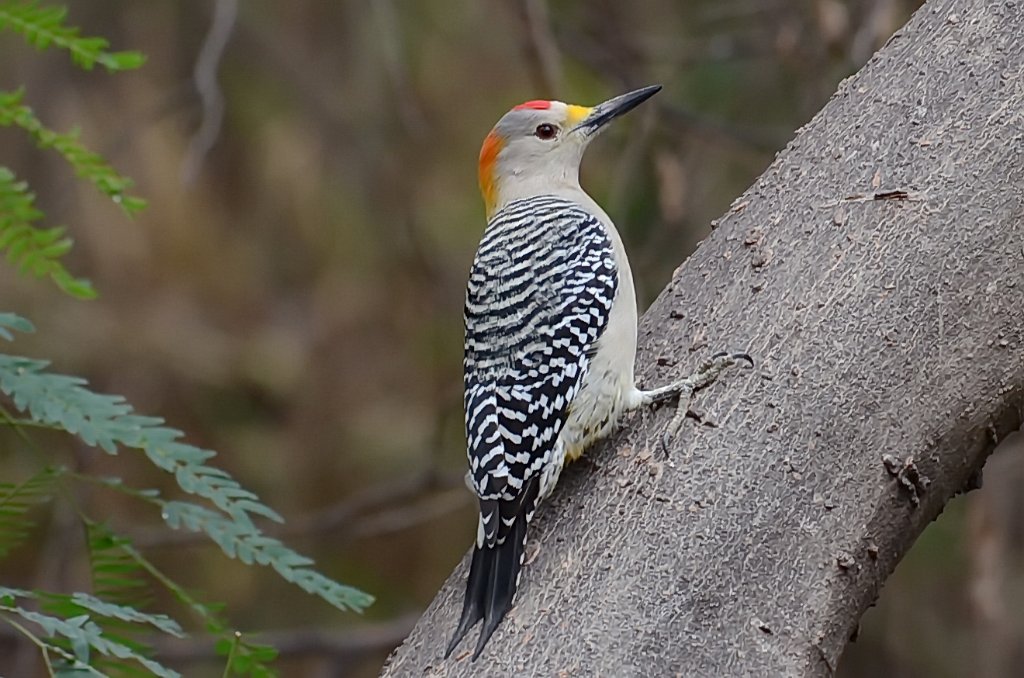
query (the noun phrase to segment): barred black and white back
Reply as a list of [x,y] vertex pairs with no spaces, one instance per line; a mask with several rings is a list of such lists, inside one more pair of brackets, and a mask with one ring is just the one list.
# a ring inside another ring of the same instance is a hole
[[466,631],[482,617],[485,625],[478,647],[479,652],[508,609],[516,590],[524,552],[527,526],[539,502],[552,491],[564,460],[559,435],[583,383],[600,337],[605,330],[618,289],[618,275],[613,244],[602,222],[576,202],[555,196],[540,196],[510,202],[495,214],[484,233],[470,273],[465,310],[466,333],[464,370],[467,446],[472,482],[480,501],[480,526],[461,620],[449,652]]

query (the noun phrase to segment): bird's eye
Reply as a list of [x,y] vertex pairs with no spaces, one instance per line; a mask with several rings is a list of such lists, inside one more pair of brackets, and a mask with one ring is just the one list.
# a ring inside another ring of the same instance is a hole
[[558,129],[553,124],[543,123],[538,126],[535,131],[535,136],[543,140],[553,140],[557,135]]

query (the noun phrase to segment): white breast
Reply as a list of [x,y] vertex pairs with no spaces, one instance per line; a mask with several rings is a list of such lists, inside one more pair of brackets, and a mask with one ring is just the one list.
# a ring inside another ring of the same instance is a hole
[[611,221],[601,208],[586,196],[586,208],[601,219],[614,246],[619,282],[616,298],[611,310],[607,327],[598,341],[598,346],[579,392],[571,404],[568,419],[560,435],[567,462],[579,457],[587,446],[613,429],[624,410],[631,406],[636,392],[634,371],[637,337],[637,309],[634,284],[631,271],[620,236]]

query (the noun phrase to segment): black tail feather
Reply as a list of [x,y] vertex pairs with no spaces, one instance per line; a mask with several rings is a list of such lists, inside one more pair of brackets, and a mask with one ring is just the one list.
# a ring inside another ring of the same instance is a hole
[[518,587],[520,571],[524,560],[528,524],[538,504],[539,477],[535,476],[529,480],[515,507],[502,507],[503,511],[510,509],[515,518],[510,526],[506,526],[497,515],[500,542],[491,547],[476,546],[472,557],[461,618],[455,633],[445,652],[445,658],[449,657],[470,628],[483,618],[481,632],[471,660],[477,658],[511,607]]
[[491,576],[484,605],[484,621],[475,651],[472,658],[474,660],[479,656],[486,644],[510,609],[518,586],[519,574],[525,552],[525,544],[527,533],[527,521],[525,515],[519,515],[510,529],[510,533],[505,536],[505,541],[494,549],[496,556],[492,565]]
[[476,546],[474,550],[469,573],[461,618],[455,633],[446,650],[444,657],[447,659],[465,635],[478,621],[484,617],[484,606],[489,578],[495,555],[494,549]]

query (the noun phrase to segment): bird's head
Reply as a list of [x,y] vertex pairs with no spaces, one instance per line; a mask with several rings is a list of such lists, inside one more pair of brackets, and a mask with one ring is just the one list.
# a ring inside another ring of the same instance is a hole
[[513,108],[501,118],[484,140],[479,159],[479,181],[485,204],[488,219],[503,205],[511,200],[556,190],[560,187],[578,187],[578,170],[584,151],[589,143],[610,121],[634,108],[660,90],[659,84],[620,95],[593,107],[589,107],[544,100],[529,101]]

